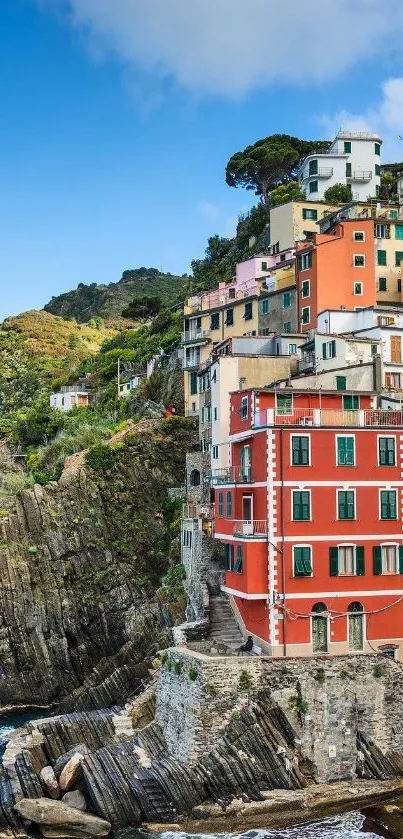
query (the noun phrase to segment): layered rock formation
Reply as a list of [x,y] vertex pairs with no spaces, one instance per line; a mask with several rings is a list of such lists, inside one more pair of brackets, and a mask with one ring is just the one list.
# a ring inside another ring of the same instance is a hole
[[178,416],[170,420],[144,422],[122,434],[108,446],[97,447],[86,457],[74,457],[59,482],[21,492],[9,517],[0,521],[0,707],[56,705],[65,709],[107,708],[124,701],[147,672],[146,655],[167,643],[168,610],[155,599],[155,592],[168,565],[172,518],[167,495],[168,488],[183,484],[184,453],[191,443],[192,426]]

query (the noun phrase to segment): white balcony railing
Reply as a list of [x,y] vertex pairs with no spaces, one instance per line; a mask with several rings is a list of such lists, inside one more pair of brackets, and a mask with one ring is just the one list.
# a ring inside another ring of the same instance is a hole
[[189,358],[185,358],[183,361],[182,366],[184,370],[193,370],[198,369],[200,362],[200,358],[196,356],[193,356]]
[[317,176],[321,178],[327,178],[332,176],[333,174],[333,167],[319,167],[317,172]]
[[351,174],[346,179],[348,183],[356,181],[365,182],[372,180],[372,171],[368,170],[353,170]]
[[403,411],[375,409],[361,410],[325,410],[309,408],[295,409],[288,414],[278,414],[272,409],[255,412],[254,427],[274,426],[293,426],[297,425],[308,426],[335,427],[403,427]]
[[209,477],[213,484],[239,483],[249,483],[253,482],[252,471],[251,467],[231,466],[212,470],[212,471]]
[[183,337],[183,343],[191,342],[196,341],[202,341],[207,339],[210,333],[210,328],[201,328],[199,329],[195,329],[184,332]]
[[266,536],[268,531],[267,520],[241,520],[234,522],[233,532],[234,536],[242,536],[246,537],[259,536]]

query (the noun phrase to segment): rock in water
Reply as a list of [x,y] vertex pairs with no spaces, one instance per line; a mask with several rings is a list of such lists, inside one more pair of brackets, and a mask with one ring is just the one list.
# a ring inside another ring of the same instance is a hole
[[14,809],[21,818],[28,820],[39,826],[41,833],[48,839],[62,839],[62,837],[74,837],[74,839],[96,839],[108,836],[111,829],[111,824],[97,817],[70,807],[63,803],[44,798],[37,799],[23,799],[15,805]]
[[87,807],[86,802],[83,794],[78,790],[73,790],[64,794],[62,798],[62,802],[68,806],[86,813]]
[[68,791],[72,789],[80,778],[82,774],[82,763],[84,759],[83,755],[77,752],[73,756],[64,767],[59,778],[59,785],[62,791]]
[[40,772],[39,776],[42,786],[49,796],[53,799],[58,799],[60,796],[60,788],[54,771],[51,766],[45,766]]

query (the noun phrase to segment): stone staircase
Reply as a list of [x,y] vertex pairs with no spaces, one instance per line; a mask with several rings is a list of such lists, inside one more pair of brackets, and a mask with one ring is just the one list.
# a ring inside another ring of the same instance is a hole
[[210,616],[211,640],[218,644],[222,644],[234,650],[242,644],[245,640],[237,624],[228,599],[223,596],[210,597]]

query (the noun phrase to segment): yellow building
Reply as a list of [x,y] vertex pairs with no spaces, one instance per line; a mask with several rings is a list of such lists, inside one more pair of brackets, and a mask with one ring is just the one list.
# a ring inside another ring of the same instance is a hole
[[398,304],[403,302],[402,295],[403,240],[403,209],[400,210],[396,208],[383,208],[378,210],[374,223],[374,231],[376,247],[376,265],[375,269],[376,275],[376,298],[378,303],[393,303]]
[[334,212],[342,206],[333,204],[304,200],[306,201],[290,201],[272,208],[270,212],[270,249],[272,253],[278,253],[295,247],[295,242],[312,238],[314,233],[318,232],[318,223],[326,214]]

